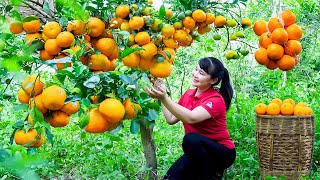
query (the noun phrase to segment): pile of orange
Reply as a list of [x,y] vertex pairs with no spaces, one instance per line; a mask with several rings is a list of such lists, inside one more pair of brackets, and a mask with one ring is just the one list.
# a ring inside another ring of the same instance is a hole
[[261,103],[256,106],[255,109],[256,114],[261,115],[278,115],[289,116],[293,115],[296,116],[300,116],[313,115],[313,112],[311,108],[307,106],[307,104],[303,102],[300,102],[296,104],[294,100],[290,98],[286,99],[283,102],[282,100],[278,98],[274,98],[268,105]]
[[260,36],[259,43],[259,49],[255,53],[255,58],[258,63],[265,66],[269,69],[273,70],[278,68],[284,71],[288,71],[294,68],[295,65],[299,63],[298,55],[302,50],[301,44],[299,41],[302,36],[302,30],[300,26],[296,24],[296,17],[294,13],[288,10],[285,10],[276,17],[273,17],[267,22],[263,20],[257,20],[254,24],[253,29],[256,35]]
[[135,103],[131,102],[130,98],[126,98],[124,102],[122,104],[120,100],[119,100],[115,98],[107,98],[101,102],[97,108],[94,108],[90,110],[89,115],[89,120],[87,124],[84,128],[85,131],[91,133],[102,133],[117,128],[120,123],[123,119],[131,119],[136,118],[138,113],[142,111],[140,105]]

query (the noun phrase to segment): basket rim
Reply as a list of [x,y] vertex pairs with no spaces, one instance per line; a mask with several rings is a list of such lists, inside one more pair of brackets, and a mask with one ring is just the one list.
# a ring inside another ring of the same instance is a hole
[[300,118],[307,118],[314,117],[314,115],[309,115],[299,116],[287,115],[289,116],[279,115],[257,115],[256,113],[256,117],[267,118],[278,118],[285,119]]

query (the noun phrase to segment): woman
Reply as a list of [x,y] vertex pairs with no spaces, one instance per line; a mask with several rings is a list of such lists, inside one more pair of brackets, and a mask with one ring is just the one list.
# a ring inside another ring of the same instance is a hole
[[[226,112],[229,108],[233,94],[233,90],[231,85],[228,71],[218,59],[211,57],[201,59],[198,64],[192,72],[192,85],[196,87],[195,89],[189,89],[183,94],[178,103],[176,103],[167,96],[165,84],[161,80],[157,80],[153,87],[144,89],[148,95],[161,101],[162,105],[162,110],[168,124],[172,125],[180,121],[182,121],[185,130],[185,134],[182,145],[184,153],[170,168],[163,179],[170,179],[179,180],[190,179],[192,180],[199,179],[203,180],[208,179],[221,179],[224,169],[230,167],[234,161],[236,156],[235,146],[228,133],[226,121]],[[221,84],[218,90],[213,87]]]

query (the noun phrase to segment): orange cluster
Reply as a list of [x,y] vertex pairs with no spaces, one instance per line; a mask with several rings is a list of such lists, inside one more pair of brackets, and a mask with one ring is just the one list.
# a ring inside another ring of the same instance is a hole
[[265,66],[269,69],[273,70],[278,68],[284,71],[288,71],[294,68],[294,67],[299,61],[297,55],[302,51],[302,47],[299,41],[302,36],[302,30],[300,26],[296,24],[296,17],[294,13],[288,10],[284,10],[284,11],[280,13],[278,17],[274,17],[270,18],[269,22],[262,20],[257,20],[254,25],[253,29],[256,35],[260,36],[259,43],[260,48],[255,52],[255,58],[258,63]]
[[[35,105],[38,110],[42,113],[45,118],[45,121],[49,123],[53,127],[63,127],[67,125],[70,120],[69,116],[77,112],[80,106],[78,101],[71,102],[65,103],[67,95],[64,89],[56,85],[50,86],[44,89],[44,84],[42,80],[38,76],[34,75],[29,75],[31,76],[26,77],[22,84],[21,88],[18,92],[18,98],[21,103],[25,104],[29,104],[30,110]],[[34,121],[29,113],[28,122],[32,125],[34,125]]]
[[300,116],[313,115],[313,112],[311,108],[306,105],[306,103],[302,102],[300,102],[296,104],[294,100],[290,98],[286,99],[283,101],[277,97],[270,102],[268,106],[262,103],[258,104],[255,108],[255,110],[256,114],[261,115],[276,115],[291,116],[289,115]]
[[[127,98],[123,103],[115,98],[106,98],[106,99],[102,101],[98,107],[99,108],[94,108],[90,110],[89,115],[89,119],[88,123],[84,128],[85,131],[91,133],[102,133],[106,131],[109,131],[116,128],[120,123],[123,119],[129,119],[136,118],[138,113],[142,110],[141,109],[140,105],[135,103],[131,102],[130,98]],[[98,97],[92,97],[93,100]]]

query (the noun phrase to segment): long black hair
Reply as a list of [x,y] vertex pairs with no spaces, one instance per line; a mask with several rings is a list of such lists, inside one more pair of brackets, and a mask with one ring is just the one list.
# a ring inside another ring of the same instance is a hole
[[219,93],[221,94],[224,99],[226,105],[226,109],[228,110],[230,106],[232,98],[234,93],[233,88],[230,82],[230,79],[228,71],[224,66],[221,61],[213,57],[209,57],[201,59],[200,58],[199,64],[200,68],[210,75],[211,79],[218,78],[218,81],[212,85],[214,86],[218,85],[221,81],[221,85],[219,89]]

